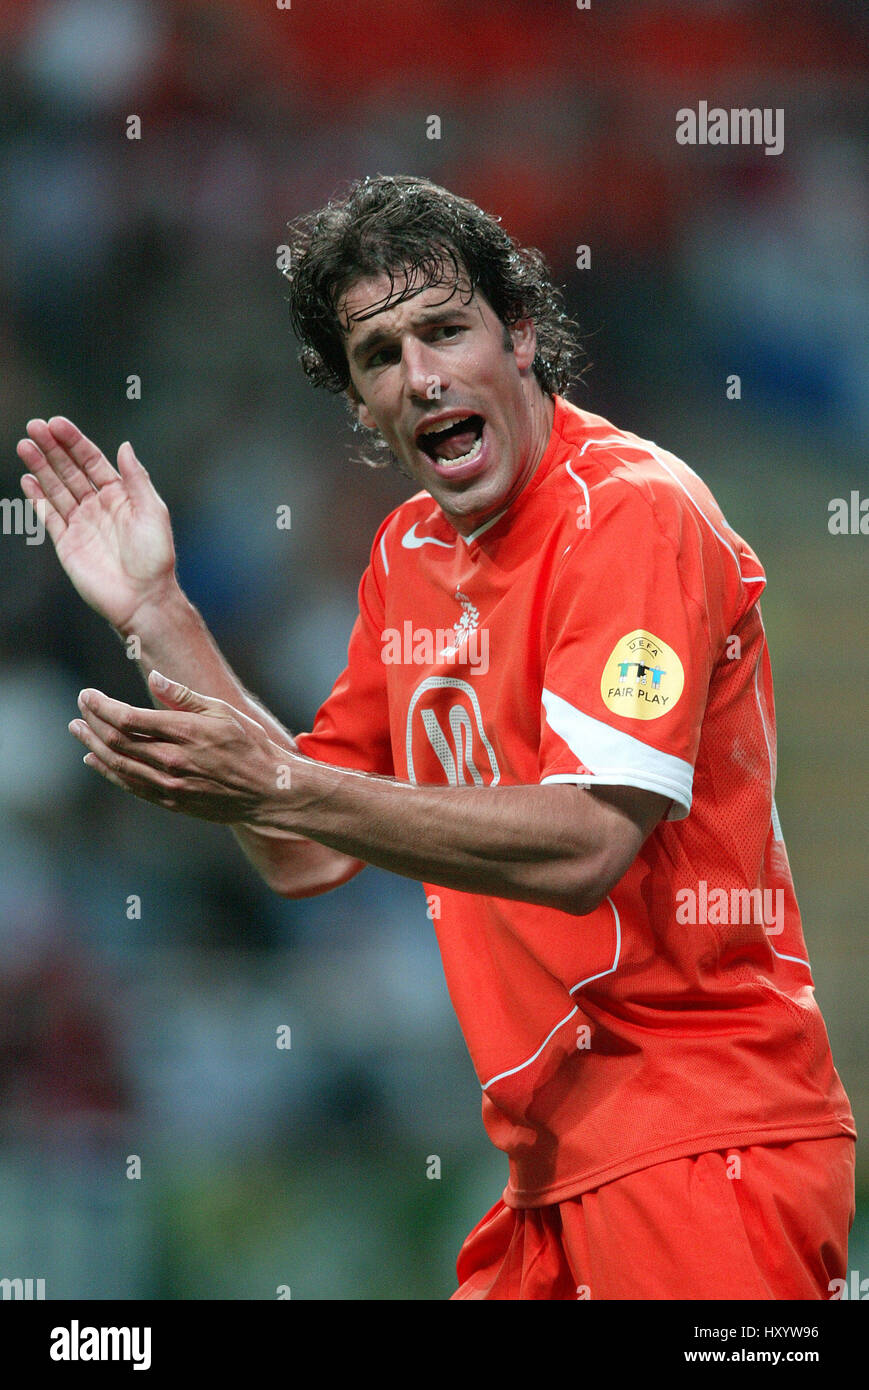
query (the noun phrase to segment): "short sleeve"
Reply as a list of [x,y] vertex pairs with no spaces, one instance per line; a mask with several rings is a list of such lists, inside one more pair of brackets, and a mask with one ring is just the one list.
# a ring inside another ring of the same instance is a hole
[[337,679],[330,694],[318,711],[311,732],[296,735],[297,748],[303,755],[335,766],[387,776],[394,776],[385,667],[382,658],[386,572],[383,537],[392,515],[379,528],[372,549],[370,562],[361,579],[358,591],[358,614],[349,640],[347,666]]
[[547,607],[539,773],[539,781],[640,787],[672,798],[668,819],[683,819],[691,809],[694,768],[724,606],[722,560],[712,534],[677,490],[663,483],[655,490],[615,480],[596,494],[592,523],[568,546],[555,573]]

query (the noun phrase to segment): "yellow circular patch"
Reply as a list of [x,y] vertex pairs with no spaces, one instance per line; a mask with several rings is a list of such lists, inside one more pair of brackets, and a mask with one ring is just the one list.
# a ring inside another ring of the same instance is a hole
[[630,718],[649,720],[669,712],[677,703],[684,688],[684,669],[675,651],[646,630],[637,629],[618,641],[605,665],[601,681],[601,698],[608,711]]

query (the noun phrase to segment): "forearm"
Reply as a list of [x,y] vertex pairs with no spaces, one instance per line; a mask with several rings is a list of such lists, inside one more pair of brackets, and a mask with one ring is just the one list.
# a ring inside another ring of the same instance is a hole
[[608,831],[618,812],[597,802],[577,786],[567,784],[509,787],[422,787],[293,758],[292,789],[282,806],[279,793],[262,811],[267,824],[295,831],[345,854],[411,878],[446,887],[538,903],[579,913],[590,911],[599,899],[601,886],[613,869],[612,843]]
[[250,828],[262,846],[279,845],[284,836],[304,837],[287,841],[287,862],[294,863],[294,846],[302,845],[300,876],[271,883],[278,891],[299,897],[337,885],[367,862],[425,883],[544,905],[579,915],[592,911],[627,871],[648,834],[670,809],[670,797],[626,784],[585,789],[573,784],[470,787],[423,786],[332,766],[303,756],[288,741],[278,742],[258,720],[224,700],[168,681],[161,685],[152,672],[151,688],[168,709],[140,710],[88,689],[79,701],[83,718],[72,721],[69,729],[88,749],[85,761],[113,783],[172,811]]
[[[261,724],[279,746],[292,747],[289,732],[246,690],[221,653],[200,614],[176,585],[159,602],[143,605],[119,634],[123,640],[137,639],[138,663],[145,682],[153,669],[186,686],[221,700],[244,712]],[[359,864],[285,830],[254,828],[240,822],[229,825],[239,845],[254,868],[273,889],[288,896],[306,896],[325,891],[347,880],[360,868]]]
[[156,669],[169,678],[200,692],[223,700],[257,720],[277,742],[290,746],[288,731],[244,687],[222,655],[199,612],[176,584],[160,600],[142,605],[123,629],[117,629],[119,636],[126,642],[136,638],[139,667],[146,682],[151,670]]

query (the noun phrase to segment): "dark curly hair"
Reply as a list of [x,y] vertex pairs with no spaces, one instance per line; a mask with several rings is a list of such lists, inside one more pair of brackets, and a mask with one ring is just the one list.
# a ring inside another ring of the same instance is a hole
[[[566,315],[560,290],[553,283],[541,252],[521,246],[502,229],[499,220],[469,201],[421,177],[377,175],[354,182],[344,196],[289,224],[289,264],[284,273],[290,285],[290,309],[293,328],[302,345],[299,361],[311,382],[335,393],[345,392],[351,383],[345,347],[345,329],[336,310],[341,297],[357,279],[387,274],[391,293],[365,317],[391,302],[398,303],[433,285],[468,283],[468,296],[478,288],[506,329],[525,318],[534,320],[538,342],[532,370],[544,392],[564,393],[585,354],[579,343],[577,325]],[[395,295],[395,276],[403,283]]]

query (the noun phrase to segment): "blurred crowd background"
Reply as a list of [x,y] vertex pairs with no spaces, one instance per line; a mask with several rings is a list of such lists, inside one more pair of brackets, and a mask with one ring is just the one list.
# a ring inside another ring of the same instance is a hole
[[[413,489],[401,476],[357,463],[343,403],[310,389],[298,368],[277,257],[287,223],[364,173],[421,173],[477,201],[547,257],[583,330],[592,368],[571,393],[576,402],[680,454],[710,483],[731,523],[758,551],[770,577],[764,608],[778,696],[780,810],[833,1054],[860,1123],[869,1101],[865,1040],[866,537],[830,535],[828,505],[867,481],[865,9],[854,0],[703,0],[575,6],[571,0],[294,0],[287,10],[261,0],[1,0],[0,5],[0,491],[19,497],[15,445],[31,415],[67,414],[111,456],[130,437],[173,514],[181,580],[241,678],[293,730],[308,728],[343,664],[359,580],[379,520]],[[74,594],[52,551],[3,534],[0,632],[0,1277],[44,1277],[47,1298],[262,1298],[415,1299],[447,1296],[460,1240],[501,1193],[507,1169],[482,1132],[478,1087],[452,1014],[420,885],[370,869],[335,894],[295,903],[269,895],[223,828],[182,820],[117,792],[86,770],[67,725],[84,684],[144,705],[144,690],[120,643]],[[784,109],[784,150],[677,145],[675,112],[699,103]],[[866,1214],[856,1224],[849,1265],[869,1275]],[[291,530],[275,527],[277,506],[291,506]],[[127,139],[128,116],[141,117],[141,139]],[[725,381],[738,374],[742,396],[728,400]],[[577,269],[577,246],[590,247],[591,267]],[[141,377],[141,399],[127,398],[129,376]],[[279,1027],[291,1028],[291,1048],[275,1046]]]

